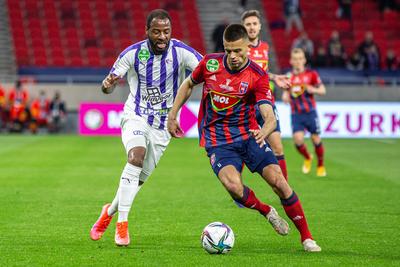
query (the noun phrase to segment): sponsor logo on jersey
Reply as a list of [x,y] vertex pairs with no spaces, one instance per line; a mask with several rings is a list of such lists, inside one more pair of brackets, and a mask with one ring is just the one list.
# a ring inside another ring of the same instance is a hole
[[248,89],[249,83],[247,82],[242,82],[240,83],[239,92],[242,94],[246,93],[247,89]]
[[291,91],[291,94],[293,98],[296,98],[303,94],[305,90],[305,86],[301,84],[296,84],[298,85],[293,85],[290,91]]
[[148,102],[152,105],[156,105],[161,103],[165,101],[170,98],[172,94],[171,93],[167,93],[163,94],[161,93],[159,88],[157,87],[146,87],[147,95],[142,95],[142,100]]
[[208,71],[213,72],[217,71],[219,68],[219,64],[218,60],[214,59],[209,59],[206,64],[206,67]]
[[210,91],[210,95],[212,106],[214,110],[219,111],[225,110],[237,104],[240,100],[240,98],[235,96],[230,95],[221,93],[214,91]]
[[147,61],[150,57],[150,53],[148,49],[144,48],[143,48],[139,51],[138,56],[139,60],[144,63],[147,62]]
[[216,75],[212,75],[210,78],[210,80],[217,81]]
[[233,87],[231,86],[229,86],[229,85],[231,81],[230,79],[226,79],[225,84],[221,84],[218,86],[222,89],[229,91],[233,91]]

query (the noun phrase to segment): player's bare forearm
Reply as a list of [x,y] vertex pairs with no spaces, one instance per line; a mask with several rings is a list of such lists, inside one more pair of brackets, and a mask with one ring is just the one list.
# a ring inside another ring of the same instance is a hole
[[120,77],[110,73],[103,81],[102,84],[101,89],[104,94],[111,94],[114,90],[116,86],[117,81],[121,78]]
[[256,140],[256,141],[260,146],[264,145],[265,141],[268,137],[274,130],[276,127],[276,121],[274,113],[271,105],[267,104],[263,104],[259,106],[259,110],[263,118],[264,122],[263,127],[259,130],[254,130],[252,131],[253,135]]
[[322,84],[318,85],[320,86],[314,87],[316,86],[310,86],[312,85],[307,86],[307,91],[312,94],[323,95],[327,94],[326,93],[326,89],[324,85]]
[[176,96],[174,102],[173,106],[170,111],[169,114],[169,119],[176,119],[177,113],[186,102],[191,95],[194,84],[189,76],[183,82],[179,88]]
[[274,81],[277,86],[283,89],[287,89],[290,88],[291,84],[291,82],[290,78],[285,75],[280,75],[274,74],[270,72],[268,74],[270,80]]

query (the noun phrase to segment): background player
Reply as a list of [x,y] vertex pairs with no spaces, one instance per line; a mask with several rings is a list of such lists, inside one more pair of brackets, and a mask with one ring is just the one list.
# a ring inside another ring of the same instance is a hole
[[[276,122],[271,105],[272,95],[269,89],[269,82],[267,73],[247,57],[248,49],[248,36],[245,28],[240,24],[232,24],[227,27],[224,33],[224,43],[225,53],[207,55],[199,64],[190,77],[185,80],[180,87],[174,104],[169,114],[168,129],[172,136],[179,137],[182,131],[177,120],[177,113],[190,96],[194,85],[200,83],[204,83],[199,116],[199,127],[200,145],[205,147],[213,169],[215,173],[232,198],[247,208],[255,209],[265,216],[277,232],[282,235],[288,234],[288,225],[278,214],[274,208],[261,202],[250,188],[243,185],[241,174],[244,164],[253,172],[258,172],[273,189],[280,198],[286,213],[296,226],[300,233],[303,246],[306,251],[320,251],[321,249],[312,238],[302,207],[295,192],[291,189],[284,177],[271,150],[264,140],[276,128]],[[260,130],[256,121],[254,107],[257,104],[265,122]]]
[[118,220],[115,241],[117,245],[128,245],[130,241],[128,229],[128,215],[134,198],[141,186],[152,172],[170,141],[170,135],[166,129],[167,117],[168,112],[171,107],[179,85],[184,78],[186,69],[194,70],[202,56],[192,48],[177,40],[171,38],[171,20],[169,14],[163,10],[154,10],[147,16],[146,31],[148,39],[130,46],[121,53],[110,72],[103,82],[102,91],[107,94],[112,92],[118,80],[126,74],[131,92],[125,104],[122,125],[122,140],[128,156],[126,164],[121,176],[118,190],[112,204],[104,204],[100,217],[91,230],[90,235],[93,240],[99,240],[108,226],[114,214],[118,211]]
[[[250,10],[243,13],[241,17],[242,23],[246,29],[248,34],[250,43],[249,48],[249,58],[258,64],[266,71],[268,71],[269,55],[268,57],[269,50],[269,46],[267,42],[264,42],[259,39],[261,28],[261,17],[259,11],[255,10]],[[269,135],[267,140],[271,147],[277,159],[286,180],[288,179],[287,169],[282,142],[281,140],[279,118],[273,99],[273,108],[276,118],[277,126],[273,132]],[[287,90],[290,86],[290,79],[285,75],[276,75],[268,72],[270,80],[274,81],[280,87]],[[262,126],[264,122],[261,115],[256,107],[256,117],[259,125]],[[270,87],[271,89],[274,83],[270,83]]]
[[318,159],[317,176],[325,176],[327,175],[324,163],[324,148],[320,136],[320,127],[316,109],[316,103],[314,98],[314,94],[321,95],[326,95],[326,88],[322,83],[317,72],[305,68],[306,60],[303,50],[296,48],[291,51],[290,63],[292,66],[292,71],[289,75],[291,79],[292,84],[291,88],[283,93],[282,98],[284,102],[288,103],[290,102],[292,114],[291,116],[293,136],[294,142],[299,153],[304,156],[304,161],[302,169],[303,173],[309,173],[311,169],[312,156],[307,150],[307,148],[304,142],[304,131],[305,129],[311,133],[311,139],[314,145],[316,154]]

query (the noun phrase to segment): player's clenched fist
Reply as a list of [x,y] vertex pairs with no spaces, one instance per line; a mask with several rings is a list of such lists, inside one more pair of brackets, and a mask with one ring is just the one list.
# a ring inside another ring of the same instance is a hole
[[116,85],[116,83],[119,79],[120,77],[116,75],[112,74],[110,74],[103,80],[102,85],[102,89],[103,93],[108,94],[112,93]]

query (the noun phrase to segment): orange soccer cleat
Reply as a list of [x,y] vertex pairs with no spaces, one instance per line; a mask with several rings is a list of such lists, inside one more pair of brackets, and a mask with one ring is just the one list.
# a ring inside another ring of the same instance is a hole
[[108,203],[103,206],[100,216],[96,222],[92,227],[90,233],[90,235],[91,239],[95,241],[100,239],[106,230],[110,223],[113,217],[108,215],[107,211],[111,205],[112,204]]
[[130,243],[130,239],[128,229],[128,221],[123,221],[125,222],[118,222],[117,225],[115,235],[115,241],[116,245],[121,246],[128,246]]

